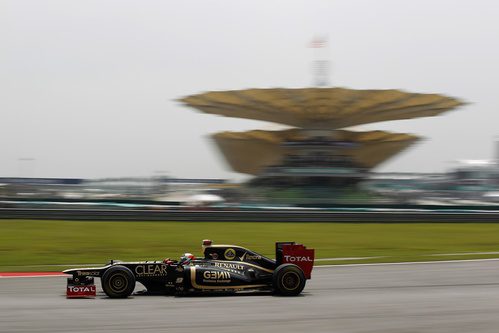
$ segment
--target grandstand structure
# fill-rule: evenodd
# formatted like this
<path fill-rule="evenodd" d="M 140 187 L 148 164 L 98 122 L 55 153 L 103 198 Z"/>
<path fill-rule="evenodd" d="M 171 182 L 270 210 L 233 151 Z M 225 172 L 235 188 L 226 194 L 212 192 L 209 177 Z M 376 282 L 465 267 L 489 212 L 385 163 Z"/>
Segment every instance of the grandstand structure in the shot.
<path fill-rule="evenodd" d="M 319 87 L 299 89 L 253 89 L 209 92 L 188 96 L 180 100 L 183 104 L 206 113 L 231 117 L 258 120 L 286 125 L 287 129 L 277 131 L 257 130 L 242 132 L 221 132 L 213 135 L 214 141 L 232 169 L 237 172 L 253 175 L 251 184 L 292 186 L 297 185 L 324 185 L 341 188 L 354 185 L 366 177 L 371 170 L 420 140 L 419 135 L 381 131 L 356 131 L 351 127 L 372 123 L 435 116 L 451 110 L 463 104 L 460 100 L 442 95 L 413 93 L 397 90 L 359 90 L 343 88 L 329 88 Z"/>

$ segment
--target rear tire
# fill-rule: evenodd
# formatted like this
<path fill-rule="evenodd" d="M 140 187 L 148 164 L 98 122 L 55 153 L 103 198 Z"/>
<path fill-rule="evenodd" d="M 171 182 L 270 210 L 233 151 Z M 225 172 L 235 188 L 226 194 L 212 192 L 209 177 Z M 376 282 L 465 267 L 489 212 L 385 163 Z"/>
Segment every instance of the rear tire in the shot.
<path fill-rule="evenodd" d="M 295 296 L 300 294 L 305 287 L 306 279 L 303 272 L 301 268 L 293 264 L 283 264 L 276 268 L 273 274 L 273 286 L 276 292 L 281 295 L 286 296 Z"/>
<path fill-rule="evenodd" d="M 135 287 L 135 278 L 131 270 L 123 266 L 117 265 L 111 267 L 105 271 L 103 275 L 101 280 L 103 289 L 107 296 L 111 298 L 125 298 L 131 295 Z"/>

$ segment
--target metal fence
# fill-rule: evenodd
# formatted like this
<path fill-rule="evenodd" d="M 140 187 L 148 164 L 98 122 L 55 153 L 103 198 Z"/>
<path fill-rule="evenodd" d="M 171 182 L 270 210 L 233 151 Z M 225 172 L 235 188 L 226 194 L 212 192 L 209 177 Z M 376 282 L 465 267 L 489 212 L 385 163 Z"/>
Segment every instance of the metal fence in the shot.
<path fill-rule="evenodd" d="M 35 219 L 109 221 L 153 221 L 230 222 L 302 222 L 381 223 L 408 223 L 436 222 L 451 223 L 480 222 L 495 223 L 499 222 L 499 212 L 439 212 L 417 211 L 344 212 L 338 211 L 290 210 L 165 210 L 106 210 L 84 209 L 33 209 L 1 208 L 0 213 L 0 219 Z"/>

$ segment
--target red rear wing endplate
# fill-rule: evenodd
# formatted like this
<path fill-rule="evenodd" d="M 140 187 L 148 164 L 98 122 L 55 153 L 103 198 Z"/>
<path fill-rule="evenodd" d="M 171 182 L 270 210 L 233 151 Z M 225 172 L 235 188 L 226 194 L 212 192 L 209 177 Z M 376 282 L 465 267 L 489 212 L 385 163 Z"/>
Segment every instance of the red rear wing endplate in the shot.
<path fill-rule="evenodd" d="M 279 260 L 279 264 L 289 263 L 294 264 L 300 267 L 303 271 L 306 278 L 309 279 L 311 278 L 311 274 L 313 267 L 315 255 L 314 249 L 307 249 L 304 245 L 291 243 L 282 243 L 278 245 L 282 252 L 281 254 L 276 254 L 276 256 Z"/>

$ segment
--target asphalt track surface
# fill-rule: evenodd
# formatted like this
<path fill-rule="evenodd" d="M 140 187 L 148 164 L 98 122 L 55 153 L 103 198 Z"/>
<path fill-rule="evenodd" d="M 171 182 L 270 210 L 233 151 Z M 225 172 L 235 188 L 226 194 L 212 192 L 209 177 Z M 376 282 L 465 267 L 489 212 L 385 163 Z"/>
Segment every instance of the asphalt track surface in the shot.
<path fill-rule="evenodd" d="M 386 265 L 343 266 L 316 268 L 302 296 L 289 298 L 264 295 L 184 297 L 152 296 L 135 296 L 128 299 L 108 299 L 102 293 L 95 299 L 68 299 L 64 298 L 65 278 L 59 277 L 25 278 L 0 278 L 0 332 L 217 332 L 342 332 L 382 333 L 459 332 L 499 332 L 499 261 L 467 261 L 469 262 Z"/>

